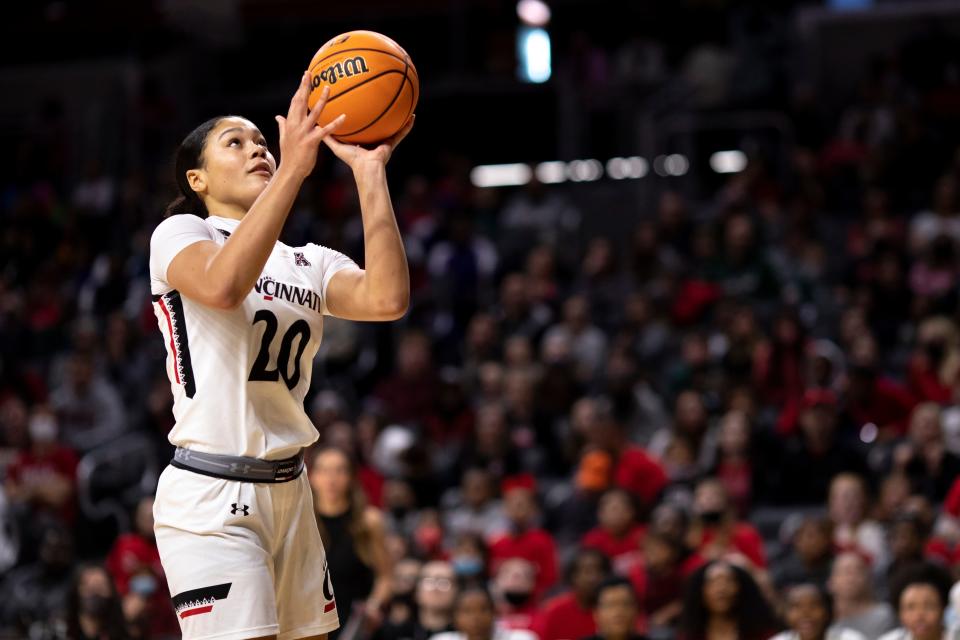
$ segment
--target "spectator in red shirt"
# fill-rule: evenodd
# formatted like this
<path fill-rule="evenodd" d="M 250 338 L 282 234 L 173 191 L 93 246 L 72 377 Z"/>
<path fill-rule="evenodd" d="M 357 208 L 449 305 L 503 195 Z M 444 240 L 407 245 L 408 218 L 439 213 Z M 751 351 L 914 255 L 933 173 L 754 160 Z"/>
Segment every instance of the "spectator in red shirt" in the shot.
<path fill-rule="evenodd" d="M 596 630 L 593 609 L 599 585 L 610 573 L 610 560 L 597 549 L 581 548 L 571 562 L 567 576 L 570 591 L 548 600 L 541 608 L 534 621 L 533 629 L 541 640 L 563 640 L 571 638 L 580 638 L 593 635 Z"/>
<path fill-rule="evenodd" d="M 500 563 L 492 581 L 492 590 L 496 605 L 497 623 L 500 628 L 514 630 L 529 630 L 533 628 L 535 620 L 537 599 L 536 592 L 536 569 L 530 561 L 520 557 L 512 557 Z"/>
<path fill-rule="evenodd" d="M 680 613 L 682 606 L 683 585 L 686 577 L 683 566 L 684 548 L 680 538 L 667 535 L 657 531 L 649 531 L 642 541 L 643 553 L 642 562 L 631 570 L 629 577 L 639 601 L 641 614 L 645 619 L 647 629 L 651 631 L 669 629 L 675 622 Z"/>
<path fill-rule="evenodd" d="M 847 394 L 847 412 L 857 430 L 870 422 L 879 428 L 882 437 L 891 438 L 906 432 L 910 414 L 916 400 L 907 388 L 895 381 L 880 374 L 878 362 L 879 356 L 875 340 L 869 334 L 857 338 L 851 347 L 851 353 Z"/>
<path fill-rule="evenodd" d="M 695 490 L 693 509 L 694 517 L 688 530 L 686 543 L 704 558 L 711 560 L 737 554 L 742 555 L 757 568 L 765 568 L 767 564 L 762 538 L 755 528 L 748 523 L 739 521 L 731 508 L 725 488 L 719 480 L 711 478 L 700 481 Z"/>
<path fill-rule="evenodd" d="M 591 431 L 585 435 L 589 438 L 589 444 L 608 451 L 615 459 L 613 475 L 614 484 L 627 490 L 639 498 L 642 502 L 641 507 L 645 508 L 653 505 L 668 481 L 667 474 L 660 462 L 641 448 L 628 440 L 624 425 L 617 420 L 613 414 L 611 404 L 605 400 L 596 402 L 596 423 Z"/>
<path fill-rule="evenodd" d="M 919 400 L 936 402 L 942 404 L 950 403 L 953 397 L 952 385 L 956 378 L 958 365 L 960 361 L 960 334 L 955 323 L 945 316 L 935 316 L 922 321 L 917 328 L 917 340 L 908 365 L 908 381 L 911 391 Z"/>
<path fill-rule="evenodd" d="M 531 563 L 535 571 L 535 596 L 539 597 L 555 584 L 557 577 L 557 553 L 553 537 L 535 524 L 538 514 L 535 491 L 535 479 L 530 474 L 521 474 L 504 479 L 502 490 L 506 515 L 510 522 L 511 531 L 493 542 L 490 549 L 491 574 L 496 574 L 501 563 L 512 558 L 522 558 Z"/>
<path fill-rule="evenodd" d="M 105 565 L 112 578 L 122 602 L 126 618 L 140 622 L 152 637 L 175 634 L 179 631 L 179 625 L 170 604 L 164 573 L 161 564 L 153 530 L 153 497 L 147 496 L 139 501 L 135 514 L 133 532 L 119 535 L 109 553 Z"/>
<path fill-rule="evenodd" d="M 33 409 L 28 425 L 29 445 L 17 454 L 8 468 L 5 489 L 11 502 L 28 505 L 31 511 L 29 522 L 56 520 L 71 526 L 76 518 L 75 502 L 77 455 L 73 450 L 58 441 L 58 422 L 53 412 L 43 406 Z"/>
<path fill-rule="evenodd" d="M 598 549 L 613 563 L 619 573 L 626 574 L 631 566 L 639 560 L 640 546 L 646 527 L 636 522 L 636 509 L 633 496 L 624 489 L 615 488 L 606 492 L 601 499 L 597 510 L 599 526 L 588 532 L 581 541 L 582 546 Z"/>

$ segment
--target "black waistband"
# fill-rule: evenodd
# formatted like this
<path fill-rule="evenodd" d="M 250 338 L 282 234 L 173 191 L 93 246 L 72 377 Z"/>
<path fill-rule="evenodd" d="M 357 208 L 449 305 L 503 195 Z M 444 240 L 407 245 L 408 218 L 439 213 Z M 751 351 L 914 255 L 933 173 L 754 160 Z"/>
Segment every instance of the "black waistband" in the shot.
<path fill-rule="evenodd" d="M 297 479 L 304 467 L 303 451 L 293 457 L 281 460 L 264 460 L 253 458 L 206 453 L 178 447 L 170 464 L 175 467 L 211 477 L 244 482 L 281 483 Z"/>

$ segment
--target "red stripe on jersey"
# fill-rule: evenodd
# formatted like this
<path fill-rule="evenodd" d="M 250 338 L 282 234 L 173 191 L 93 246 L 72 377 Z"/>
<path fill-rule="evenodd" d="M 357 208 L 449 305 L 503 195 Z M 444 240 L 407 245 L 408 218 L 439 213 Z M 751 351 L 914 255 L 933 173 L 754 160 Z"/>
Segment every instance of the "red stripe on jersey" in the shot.
<path fill-rule="evenodd" d="M 331 601 L 324 606 L 324 611 L 322 612 L 327 613 L 335 609 L 336 609 L 336 605 L 335 601 Z"/>
<path fill-rule="evenodd" d="M 180 385 L 180 380 L 178 366 L 179 357 L 176 348 L 173 331 L 171 317 L 162 297 L 158 301 L 158 302 L 167 320 L 170 339 L 170 345 L 174 360 L 174 368 L 176 383 Z"/>
<path fill-rule="evenodd" d="M 181 619 L 198 614 L 207 613 L 211 611 L 214 605 L 208 605 L 183 611 L 180 614 Z"/>

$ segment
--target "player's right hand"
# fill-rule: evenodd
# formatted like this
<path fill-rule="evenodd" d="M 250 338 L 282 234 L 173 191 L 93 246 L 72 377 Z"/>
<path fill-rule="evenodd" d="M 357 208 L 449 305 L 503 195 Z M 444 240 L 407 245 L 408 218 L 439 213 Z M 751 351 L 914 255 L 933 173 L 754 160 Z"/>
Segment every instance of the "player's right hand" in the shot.
<path fill-rule="evenodd" d="M 291 101 L 287 116 L 275 116 L 279 126 L 280 150 L 280 169 L 285 169 L 302 178 L 306 177 L 313 171 L 317 158 L 319 146 L 324 137 L 336 130 L 345 119 L 344 113 L 324 127 L 317 126 L 318 119 L 327 102 L 330 87 L 324 87 L 320 97 L 312 110 L 308 109 L 308 96 L 310 92 L 310 75 L 306 71 L 301 79 L 300 86 Z"/>

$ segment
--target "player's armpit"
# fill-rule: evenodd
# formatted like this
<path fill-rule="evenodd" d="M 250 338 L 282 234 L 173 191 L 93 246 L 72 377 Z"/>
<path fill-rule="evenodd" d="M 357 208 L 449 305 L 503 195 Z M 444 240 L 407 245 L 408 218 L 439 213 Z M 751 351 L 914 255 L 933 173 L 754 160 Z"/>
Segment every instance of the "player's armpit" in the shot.
<path fill-rule="evenodd" d="M 357 321 L 390 321 L 398 319 L 406 313 L 409 299 L 401 292 L 379 294 L 373 291 L 365 270 L 358 268 L 347 268 L 339 271 L 330 279 L 326 292 L 326 304 L 328 312 L 335 317 Z"/>

